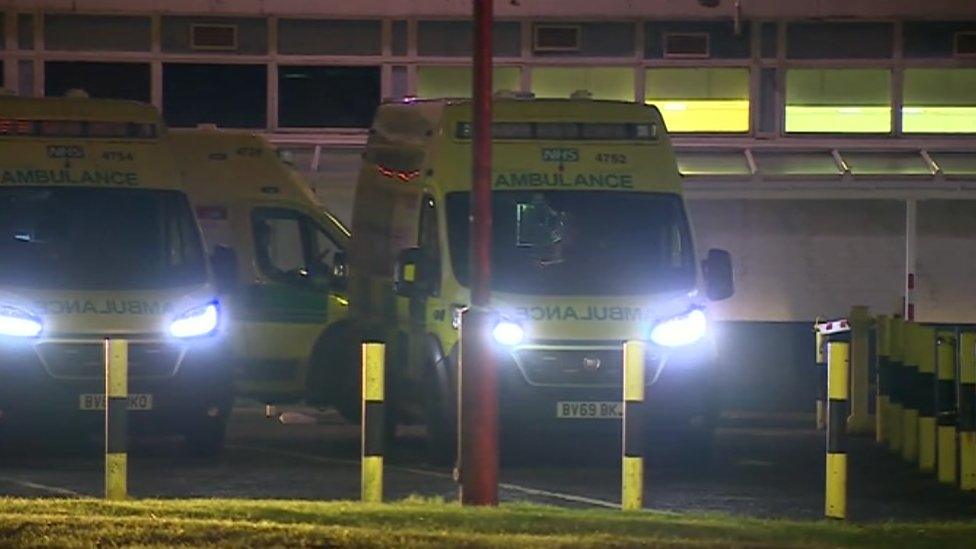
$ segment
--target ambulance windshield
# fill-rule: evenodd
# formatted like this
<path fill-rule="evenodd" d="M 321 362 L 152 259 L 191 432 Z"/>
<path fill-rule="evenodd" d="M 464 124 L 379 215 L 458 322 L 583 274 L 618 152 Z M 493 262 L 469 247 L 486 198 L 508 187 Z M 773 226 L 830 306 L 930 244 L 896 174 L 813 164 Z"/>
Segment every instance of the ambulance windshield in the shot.
<path fill-rule="evenodd" d="M 527 294 L 598 295 L 634 295 L 694 287 L 696 272 L 688 225 L 679 195 L 596 191 L 495 191 L 493 195 L 493 287 L 499 291 Z M 459 282 L 468 285 L 468 240 L 469 192 L 447 195 L 448 226 L 452 264 Z"/>
<path fill-rule="evenodd" d="M 0 192 L 0 284 L 17 287 L 92 290 L 159 288 L 201 283 L 206 280 L 205 256 L 189 203 L 182 193 L 172 191 L 51 187 L 1 187 Z"/>

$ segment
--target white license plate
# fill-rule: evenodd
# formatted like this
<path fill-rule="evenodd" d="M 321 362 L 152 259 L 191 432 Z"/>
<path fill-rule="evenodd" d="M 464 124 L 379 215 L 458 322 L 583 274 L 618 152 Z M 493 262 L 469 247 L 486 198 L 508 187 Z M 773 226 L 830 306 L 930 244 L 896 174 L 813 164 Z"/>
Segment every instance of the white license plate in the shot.
<path fill-rule="evenodd" d="M 622 402 L 606 401 L 560 401 L 556 403 L 556 414 L 557 418 L 568 419 L 617 419 L 622 418 L 623 412 Z"/>
<path fill-rule="evenodd" d="M 79 410 L 92 410 L 96 411 L 105 409 L 105 394 L 79 394 Z M 130 394 L 128 397 L 128 410 L 136 411 L 153 410 L 153 394 Z"/>

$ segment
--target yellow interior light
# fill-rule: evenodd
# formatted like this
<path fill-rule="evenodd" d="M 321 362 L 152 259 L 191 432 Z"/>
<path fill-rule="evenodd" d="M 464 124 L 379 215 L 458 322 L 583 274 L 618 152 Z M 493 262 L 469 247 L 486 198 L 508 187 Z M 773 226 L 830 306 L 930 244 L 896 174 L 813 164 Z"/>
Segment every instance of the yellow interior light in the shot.
<path fill-rule="evenodd" d="M 976 106 L 927 106 L 923 107 L 904 107 L 902 111 L 903 119 L 902 125 L 904 133 L 976 133 Z"/>
<path fill-rule="evenodd" d="M 684 132 L 719 133 L 748 132 L 749 127 L 749 100 L 685 100 L 679 101 L 649 98 L 645 102 L 658 106 L 661 111 L 669 132 L 678 133 Z"/>
<path fill-rule="evenodd" d="M 787 105 L 786 110 L 785 128 L 787 132 L 798 133 L 886 133 L 891 131 L 891 109 L 887 106 L 872 106 L 868 105 L 850 106 L 822 105 Z"/>

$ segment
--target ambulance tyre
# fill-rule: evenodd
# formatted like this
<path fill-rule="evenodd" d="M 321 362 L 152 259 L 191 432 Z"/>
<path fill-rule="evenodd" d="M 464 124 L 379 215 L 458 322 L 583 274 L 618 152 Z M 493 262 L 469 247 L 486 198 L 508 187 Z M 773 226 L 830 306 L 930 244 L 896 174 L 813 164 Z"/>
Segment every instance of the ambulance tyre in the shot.
<path fill-rule="evenodd" d="M 361 404 L 359 371 L 360 349 L 353 343 L 359 340 L 351 330 L 339 327 L 326 334 L 316 346 L 312 357 L 308 381 L 310 403 L 319 406 L 333 405 L 343 418 L 350 423 L 360 422 Z"/>
<path fill-rule="evenodd" d="M 457 450 L 456 427 L 450 419 L 453 415 L 449 413 L 451 404 L 449 395 L 445 394 L 445 390 L 436 369 L 429 363 L 426 373 L 424 383 L 425 393 L 425 422 L 427 431 L 426 444 L 427 461 L 434 465 L 450 466 L 455 463 Z"/>
<path fill-rule="evenodd" d="M 338 390 L 334 396 L 332 402 L 339 414 L 348 422 L 354 424 L 360 424 L 362 400 L 358 349 L 354 349 L 348 345 L 343 345 L 339 356 L 335 357 L 337 367 L 331 370 L 335 375 L 336 386 Z"/>
<path fill-rule="evenodd" d="M 199 457 L 214 457 L 220 454 L 223 450 L 225 442 L 226 428 L 226 419 L 222 418 L 203 422 L 188 429 L 184 433 L 186 448 L 189 454 Z"/>

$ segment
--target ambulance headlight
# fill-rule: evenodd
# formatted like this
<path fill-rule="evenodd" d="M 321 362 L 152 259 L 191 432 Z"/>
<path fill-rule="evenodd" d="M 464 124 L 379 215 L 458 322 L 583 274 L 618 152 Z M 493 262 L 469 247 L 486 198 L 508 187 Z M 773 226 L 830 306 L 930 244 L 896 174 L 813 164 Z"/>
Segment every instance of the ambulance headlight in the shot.
<path fill-rule="evenodd" d="M 179 338 L 188 338 L 208 335 L 214 332 L 218 326 L 219 314 L 217 303 L 210 303 L 205 305 L 191 309 L 187 311 L 172 321 L 169 328 L 170 335 Z"/>
<path fill-rule="evenodd" d="M 20 308 L 7 305 L 0 305 L 0 336 L 21 337 L 36 337 L 41 333 L 43 326 L 40 319 L 26 310 Z"/>
<path fill-rule="evenodd" d="M 512 347 L 520 344 L 524 338 L 524 330 L 521 325 L 515 322 L 506 320 L 500 320 L 494 327 L 492 331 L 492 336 L 496 343 L 506 346 Z"/>
<path fill-rule="evenodd" d="M 707 321 L 705 313 L 700 309 L 694 309 L 683 314 L 661 321 L 653 327 L 650 336 L 651 342 L 664 347 L 679 347 L 689 345 L 700 340 L 705 336 L 707 329 Z"/>

